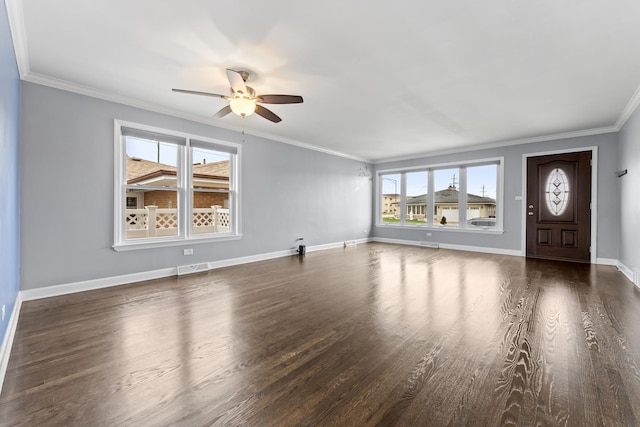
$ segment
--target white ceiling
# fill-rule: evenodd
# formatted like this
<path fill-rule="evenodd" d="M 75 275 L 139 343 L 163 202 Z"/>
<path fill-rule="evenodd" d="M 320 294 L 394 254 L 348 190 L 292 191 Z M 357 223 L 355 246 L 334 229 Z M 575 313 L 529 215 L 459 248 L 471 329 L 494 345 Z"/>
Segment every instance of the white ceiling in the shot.
<path fill-rule="evenodd" d="M 267 106 L 284 119 L 277 125 L 255 115 L 244 120 L 245 132 L 289 143 L 307 145 L 370 161 L 414 156 L 423 153 L 466 149 L 474 145 L 509 143 L 618 130 L 640 99 L 640 0 L 594 1 L 577 0 L 409 1 L 336 1 L 192 0 L 170 1 L 146 0 L 6 0 L 22 79 L 58 87 L 238 130 L 242 128 L 242 118 L 231 114 L 221 119 L 209 118 L 227 102 L 221 99 L 173 93 L 171 87 L 228 94 L 226 68 L 253 70 L 257 76 L 250 84 L 258 94 L 279 93 L 304 96 L 304 104 Z"/>

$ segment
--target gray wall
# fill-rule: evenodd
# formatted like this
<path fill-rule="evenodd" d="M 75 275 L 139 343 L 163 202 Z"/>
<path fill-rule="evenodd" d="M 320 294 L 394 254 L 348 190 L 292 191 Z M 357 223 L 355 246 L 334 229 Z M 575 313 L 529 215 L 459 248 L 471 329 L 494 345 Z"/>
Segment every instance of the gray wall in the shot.
<path fill-rule="evenodd" d="M 422 165 L 446 163 L 504 156 L 504 196 L 505 200 L 504 213 L 504 233 L 500 235 L 429 230 L 433 235 L 427 238 L 426 231 L 411 229 L 397 229 L 374 226 L 372 235 L 375 237 L 416 241 L 433 241 L 441 243 L 503 249 L 520 251 L 522 246 L 522 202 L 514 199 L 522 194 L 522 156 L 526 153 L 534 153 L 581 147 L 598 146 L 598 189 L 597 221 L 598 226 L 597 239 L 597 257 L 602 258 L 618 259 L 619 217 L 619 200 L 616 179 L 614 173 L 617 167 L 618 145 L 616 133 L 605 134 L 541 142 L 489 149 L 426 157 L 416 159 L 376 164 L 375 170 L 381 170 Z"/>
<path fill-rule="evenodd" d="M 188 264 L 228 259 L 285 250 L 294 247 L 296 236 L 303 236 L 307 245 L 320 245 L 367 237 L 371 228 L 372 181 L 358 175 L 358 169 L 366 165 L 360 162 L 247 135 L 243 144 L 241 191 L 243 236 L 242 240 L 122 252 L 113 251 L 113 120 L 118 119 L 241 143 L 241 134 L 222 129 L 30 83 L 22 83 L 21 176 L 22 184 L 22 290 L 155 270 Z M 194 247 L 194 256 L 182 256 L 184 247 Z"/>
<path fill-rule="evenodd" d="M 621 235 L 619 260 L 627 267 L 640 275 L 640 144 L 640 109 L 636 109 L 619 133 L 619 170 L 627 169 L 629 174 L 619 178 L 620 192 L 620 222 L 623 232 Z"/>
<path fill-rule="evenodd" d="M 0 322 L 0 343 L 5 336 L 9 319 L 14 307 L 19 288 L 20 278 L 20 248 L 19 231 L 20 227 L 19 202 L 19 136 L 20 101 L 20 81 L 4 1 L 0 7 L 0 306 L 6 306 L 6 315 L 4 321 Z"/>

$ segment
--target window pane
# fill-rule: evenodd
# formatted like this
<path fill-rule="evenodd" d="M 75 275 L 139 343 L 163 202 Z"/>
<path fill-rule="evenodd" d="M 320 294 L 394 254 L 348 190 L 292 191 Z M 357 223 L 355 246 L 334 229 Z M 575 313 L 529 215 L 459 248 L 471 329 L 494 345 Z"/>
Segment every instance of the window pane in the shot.
<path fill-rule="evenodd" d="M 192 151 L 193 166 L 192 171 L 192 181 L 194 189 L 208 189 L 229 190 L 230 164 L 231 154 L 213 150 L 193 146 Z"/>
<path fill-rule="evenodd" d="M 178 235 L 178 224 L 177 191 L 160 189 L 151 191 L 142 191 L 130 188 L 126 190 L 125 199 L 126 208 L 125 213 L 126 239 L 151 238 L 155 237 L 174 236 Z"/>
<path fill-rule="evenodd" d="M 406 174 L 406 208 L 407 210 L 405 222 L 409 224 L 425 224 L 427 221 L 427 200 L 428 178 L 428 171 L 422 171 L 420 172 L 412 172 Z"/>
<path fill-rule="evenodd" d="M 177 168 L 178 146 L 174 144 L 127 136 L 126 139 L 126 175 L 127 185 L 141 185 L 159 187 L 177 187 Z"/>
<path fill-rule="evenodd" d="M 200 144 L 191 148 L 193 163 L 192 171 L 193 201 L 192 233 L 197 234 L 229 232 L 232 226 L 229 206 L 230 173 L 230 162 L 232 154 L 207 148 Z"/>
<path fill-rule="evenodd" d="M 434 220 L 435 224 L 459 226 L 459 193 L 458 188 L 460 175 L 458 167 L 449 169 L 440 169 L 434 171 Z"/>
<path fill-rule="evenodd" d="M 497 164 L 492 165 L 476 166 L 467 168 L 467 226 L 472 227 L 479 227 L 483 228 L 496 226 L 496 199 L 497 177 Z"/>
<path fill-rule="evenodd" d="M 386 223 L 400 223 L 400 196 L 399 192 L 400 188 L 401 180 L 400 174 L 389 174 L 380 176 L 382 190 L 380 204 L 381 210 L 380 214 L 381 222 Z"/>

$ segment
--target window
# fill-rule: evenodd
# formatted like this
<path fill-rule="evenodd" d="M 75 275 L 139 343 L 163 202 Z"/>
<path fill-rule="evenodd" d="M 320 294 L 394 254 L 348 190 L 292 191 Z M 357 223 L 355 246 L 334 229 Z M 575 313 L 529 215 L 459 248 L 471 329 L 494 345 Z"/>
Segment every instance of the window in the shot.
<path fill-rule="evenodd" d="M 456 164 L 426 166 L 400 170 L 378 171 L 379 205 L 378 225 L 418 227 L 435 227 L 452 230 L 502 231 L 501 206 L 502 170 L 503 158 Z"/>
<path fill-rule="evenodd" d="M 115 128 L 115 215 L 114 248 L 118 250 L 180 244 L 186 241 L 203 241 L 239 238 L 238 192 L 237 173 L 240 147 L 235 144 L 116 121 Z"/>

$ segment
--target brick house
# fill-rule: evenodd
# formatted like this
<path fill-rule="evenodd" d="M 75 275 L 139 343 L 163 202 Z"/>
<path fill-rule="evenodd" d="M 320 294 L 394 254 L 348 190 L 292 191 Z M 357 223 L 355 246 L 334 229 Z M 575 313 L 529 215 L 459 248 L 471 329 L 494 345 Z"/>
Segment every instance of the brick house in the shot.
<path fill-rule="evenodd" d="M 193 164 L 193 180 L 195 189 L 193 208 L 209 208 L 214 205 L 228 207 L 228 195 L 223 193 L 197 192 L 198 188 L 229 190 L 229 161 Z M 175 188 L 177 176 L 176 167 L 133 157 L 127 156 L 127 184 L 140 184 Z M 177 192 L 168 190 L 127 190 L 126 208 L 131 209 L 138 209 L 148 206 L 156 206 L 160 208 L 177 208 Z"/>

